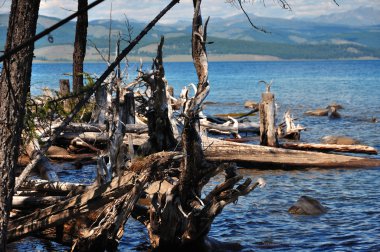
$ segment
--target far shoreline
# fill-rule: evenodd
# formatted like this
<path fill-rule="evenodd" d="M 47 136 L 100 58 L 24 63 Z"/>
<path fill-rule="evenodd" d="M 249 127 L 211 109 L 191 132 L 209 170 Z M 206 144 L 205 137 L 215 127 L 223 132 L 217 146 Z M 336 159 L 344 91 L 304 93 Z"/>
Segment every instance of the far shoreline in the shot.
<path fill-rule="evenodd" d="M 305 61 L 376 61 L 380 60 L 380 58 L 372 57 L 345 58 L 327 59 L 283 59 L 275 56 L 265 55 L 236 54 L 226 54 L 224 55 L 208 55 L 208 61 L 211 62 L 278 62 L 288 62 Z M 191 55 L 171 55 L 163 58 L 164 62 L 192 62 Z M 33 61 L 33 63 L 50 64 L 58 64 L 73 63 L 69 59 L 65 60 L 41 60 L 37 59 Z M 152 62 L 153 57 L 142 56 L 144 57 L 130 56 L 132 57 L 127 57 L 129 62 L 139 62 L 141 58 L 143 62 Z M 88 59 L 83 63 L 105 63 L 104 61 L 96 59 Z"/>

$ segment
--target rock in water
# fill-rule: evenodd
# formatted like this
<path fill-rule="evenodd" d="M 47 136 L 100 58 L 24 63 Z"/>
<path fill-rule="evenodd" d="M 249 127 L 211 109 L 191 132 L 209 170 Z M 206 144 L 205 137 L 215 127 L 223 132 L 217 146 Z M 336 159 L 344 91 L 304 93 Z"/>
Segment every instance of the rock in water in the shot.
<path fill-rule="evenodd" d="M 320 108 L 318 109 L 307 111 L 306 110 L 305 115 L 314 116 L 328 116 L 329 109 L 326 109 Z"/>
<path fill-rule="evenodd" d="M 254 109 L 258 108 L 259 104 L 257 102 L 251 101 L 247 101 L 244 103 L 244 107 L 247 108 Z"/>
<path fill-rule="evenodd" d="M 292 214 L 303 215 L 319 215 L 327 212 L 326 208 L 325 207 L 321 205 L 319 201 L 311 197 L 307 196 L 301 196 L 295 204 L 288 209 L 288 212 Z"/>
<path fill-rule="evenodd" d="M 327 144 L 331 144 L 348 145 L 352 145 L 359 144 L 359 141 L 355 139 L 349 137 L 343 136 L 326 136 L 321 139 L 321 141 L 322 143 Z"/>

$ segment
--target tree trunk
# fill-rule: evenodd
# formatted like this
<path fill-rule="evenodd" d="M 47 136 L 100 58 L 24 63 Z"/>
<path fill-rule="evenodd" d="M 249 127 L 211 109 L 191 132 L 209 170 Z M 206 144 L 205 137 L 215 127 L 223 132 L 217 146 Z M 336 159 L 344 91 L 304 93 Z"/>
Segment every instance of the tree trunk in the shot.
<path fill-rule="evenodd" d="M 192 41 L 193 58 L 198 77 L 198 83 L 195 97 L 186 100 L 184 106 L 184 129 L 182 135 L 183 152 L 179 180 L 175 183 L 162 195 L 158 192 L 153 194 L 149 210 L 141 210 L 139 214 L 135 215 L 139 221 L 143 222 L 147 227 L 152 247 L 173 250 L 183 251 L 183 247 L 191 248 L 195 244 L 204 244 L 214 219 L 226 205 L 237 200 L 239 196 L 247 194 L 256 187 L 258 183 L 251 184 L 251 179 L 247 180 L 235 188 L 234 187 L 243 177 L 237 175 L 234 168 L 227 164 L 219 166 L 206 162 L 204 156 L 201 139 L 199 133 L 199 115 L 201 106 L 209 91 L 207 54 L 205 48 L 207 21 L 203 27 L 200 9 L 201 0 L 194 0 L 194 11 Z M 214 188 L 206 197 L 202 199 L 202 189 L 211 178 L 224 170 L 226 171 L 226 181 Z"/>
<path fill-rule="evenodd" d="M 259 106 L 260 114 L 260 144 L 265 146 L 278 147 L 278 142 L 275 123 L 275 111 L 274 94 L 270 92 L 269 87 L 265 93 L 262 93 L 262 100 Z"/>
<path fill-rule="evenodd" d="M 26 97 L 30 89 L 30 83 L 34 44 L 23 49 L 9 58 L 4 60 L 0 83 L 0 178 L 1 189 L 0 190 L 0 251 L 5 251 L 7 231 L 7 227 L 11 205 L 14 185 L 15 180 L 14 175 L 14 168 L 17 162 L 22 129 L 25 112 Z M 32 38 L 35 34 L 40 0 L 14 0 L 12 3 L 9 21 L 5 52 L 10 50 L 23 42 Z"/>
<path fill-rule="evenodd" d="M 82 90 L 83 86 L 83 62 L 85 57 L 86 51 L 87 28 L 88 26 L 88 12 L 86 11 L 79 15 L 78 16 L 76 26 L 76 30 L 74 47 L 73 60 L 73 93 L 78 93 Z M 87 7 L 89 1 L 85 0 L 78 0 L 78 11 Z"/>
<path fill-rule="evenodd" d="M 60 93 L 59 93 L 61 97 L 66 97 L 70 95 L 70 84 L 68 79 L 60 79 L 59 81 L 60 89 Z M 65 112 L 70 112 L 71 109 L 70 104 L 70 99 L 65 99 L 63 102 L 63 107 Z"/>
<path fill-rule="evenodd" d="M 164 37 L 161 37 L 161 40 L 157 50 L 157 55 L 155 59 L 153 68 L 154 76 L 148 75 L 147 77 L 143 76 L 143 78 L 148 84 L 151 90 L 152 97 L 150 97 L 149 104 L 149 108 L 147 112 L 149 135 L 149 140 L 146 146 L 143 146 L 141 153 L 145 155 L 165 150 L 172 150 L 177 145 L 177 141 L 174 135 L 175 130 L 170 117 L 171 110 L 169 110 L 170 105 L 169 101 L 168 86 L 165 76 L 162 55 L 162 50 L 164 42 Z"/>

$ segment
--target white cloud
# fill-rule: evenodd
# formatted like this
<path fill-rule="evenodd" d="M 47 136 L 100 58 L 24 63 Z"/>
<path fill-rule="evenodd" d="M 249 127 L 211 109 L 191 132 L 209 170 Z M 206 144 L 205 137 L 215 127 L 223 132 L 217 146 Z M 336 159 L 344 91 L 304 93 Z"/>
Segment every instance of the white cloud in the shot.
<path fill-rule="evenodd" d="M 341 6 L 337 6 L 332 0 L 287 0 L 292 7 L 292 11 L 283 10 L 278 4 L 276 0 L 266 0 L 263 5 L 263 0 L 251 0 L 251 2 L 244 4 L 246 11 L 252 15 L 272 17 L 292 18 L 293 17 L 310 17 L 337 12 L 342 12 L 362 6 L 370 6 L 375 7 L 379 6 L 380 0 L 336 0 Z M 116 19 L 124 19 L 124 13 L 129 18 L 144 21 L 150 20 L 162 10 L 169 2 L 169 0 L 162 1 L 142 0 L 109 0 L 100 4 L 91 10 L 89 16 L 90 19 L 108 19 L 111 4 L 112 2 L 112 16 Z M 54 16 L 60 18 L 68 16 L 76 9 L 77 0 L 41 0 L 40 15 Z M 223 0 L 203 0 L 202 12 L 204 16 L 219 17 L 225 17 L 240 14 L 241 10 Z M 190 20 L 192 17 L 192 0 L 181 0 L 161 21 L 161 23 L 171 23 L 180 20 Z M 11 0 L 7 0 L 4 5 L 0 10 L 0 13 L 8 13 Z"/>

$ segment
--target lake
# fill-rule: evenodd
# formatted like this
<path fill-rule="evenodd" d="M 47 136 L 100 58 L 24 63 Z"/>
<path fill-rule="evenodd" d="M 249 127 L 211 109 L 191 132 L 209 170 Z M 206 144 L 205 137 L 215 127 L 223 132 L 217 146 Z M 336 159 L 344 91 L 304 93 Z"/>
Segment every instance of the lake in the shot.
<path fill-rule="evenodd" d="M 311 169 L 291 171 L 273 170 L 259 170 L 253 169 L 241 169 L 240 173 L 254 178 L 263 177 L 268 185 L 264 188 L 255 190 L 246 197 L 240 198 L 237 203 L 226 207 L 222 214 L 217 217 L 210 232 L 210 236 L 219 240 L 242 243 L 243 251 L 380 251 L 380 181 L 380 167 L 368 169 Z M 243 106 L 245 100 L 259 101 L 261 94 L 265 89 L 264 85 L 257 83 L 261 80 L 273 82 L 271 90 L 276 96 L 278 123 L 282 118 L 284 112 L 289 109 L 299 123 L 307 128 L 307 132 L 302 132 L 301 140 L 307 142 L 319 142 L 322 137 L 328 135 L 342 135 L 352 137 L 367 145 L 380 149 L 379 123 L 371 123 L 372 118 L 380 119 L 380 61 L 281 61 L 277 62 L 210 62 L 209 75 L 211 90 L 207 100 L 218 103 L 206 106 L 205 113 L 209 114 L 250 111 Z M 57 64 L 34 64 L 32 82 L 32 94 L 40 94 L 42 87 L 58 88 L 58 80 L 71 77 L 63 74 L 71 72 L 71 64 L 61 63 Z M 193 63 L 164 63 L 166 76 L 178 96 L 182 87 L 197 81 Z M 119 251 L 146 251 L 148 244 L 148 238 L 144 227 L 131 218 L 126 225 L 125 235 L 119 247 Z M 287 209 L 302 195 L 308 195 L 317 199 L 328 208 L 328 213 L 320 216 L 294 216 L 287 213 Z M 33 250 L 38 251 L 63 251 L 69 249 L 55 243 L 30 238 L 8 245 L 11 251 Z M 316 108 L 323 108 L 334 102 L 340 104 L 345 108 L 340 111 L 342 118 L 338 120 L 331 120 L 326 117 L 311 117 L 303 115 L 305 111 Z M 100 74 L 106 66 L 101 63 L 90 63 L 85 66 L 85 72 Z M 129 69 L 130 81 L 135 77 L 138 63 L 130 63 Z M 94 167 L 88 165 L 84 172 L 87 178 L 91 180 Z M 75 177 L 72 171 L 63 171 L 59 174 L 69 180 Z M 218 177 L 210 185 L 215 184 L 222 178 Z M 150 62 L 145 67 L 149 68 Z M 258 120 L 257 115 L 253 120 Z"/>

